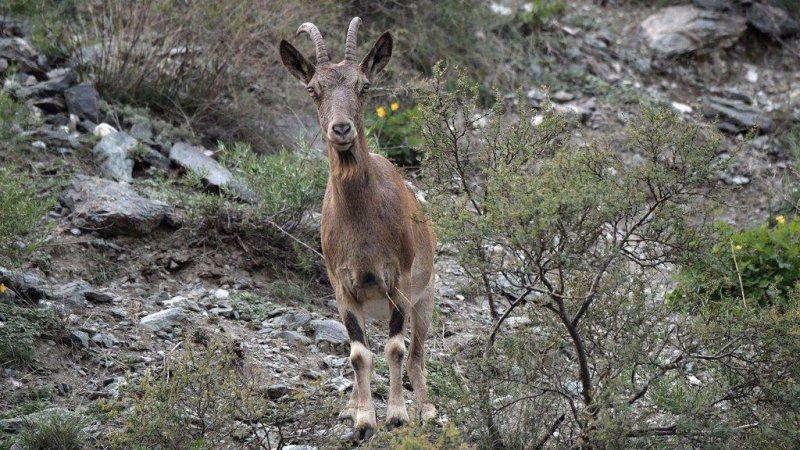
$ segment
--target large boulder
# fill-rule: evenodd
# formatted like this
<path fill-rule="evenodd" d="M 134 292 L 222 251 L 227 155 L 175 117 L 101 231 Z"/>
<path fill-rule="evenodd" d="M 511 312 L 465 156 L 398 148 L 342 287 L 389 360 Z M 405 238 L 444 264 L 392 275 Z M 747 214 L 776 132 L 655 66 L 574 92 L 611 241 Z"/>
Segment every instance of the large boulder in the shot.
<path fill-rule="evenodd" d="M 717 11 L 701 9 L 691 5 L 683 5 L 665 8 L 644 20 L 641 24 L 641 30 L 648 46 L 660 56 L 665 57 L 675 56 L 691 52 L 727 47 L 733 44 L 744 32 L 746 28 L 746 22 L 744 18 L 737 15 L 721 13 Z"/>
<path fill-rule="evenodd" d="M 184 143 L 177 143 L 172 146 L 169 153 L 169 157 L 172 163 L 184 169 L 198 174 L 202 176 L 204 182 L 210 187 L 217 190 L 225 188 L 241 199 L 247 201 L 254 201 L 256 196 L 242 184 L 236 180 L 231 172 L 205 153 L 205 149 Z"/>
<path fill-rule="evenodd" d="M 129 182 L 132 181 L 132 175 L 134 163 L 132 159 L 128 157 L 128 152 L 135 147 L 138 143 L 135 139 L 126 133 L 122 132 L 118 132 L 105 135 L 95 146 L 93 150 L 93 155 L 96 163 L 100 165 L 103 176 L 112 180 Z"/>
<path fill-rule="evenodd" d="M 148 315 L 140 319 L 140 326 L 152 331 L 164 331 L 172 328 L 178 324 L 183 318 L 184 314 L 184 310 L 179 307 L 173 307 L 154 313 Z"/>
<path fill-rule="evenodd" d="M 80 176 L 59 198 L 60 203 L 71 211 L 73 219 L 77 226 L 86 230 L 97 231 L 105 235 L 144 235 L 156 228 L 171 214 L 171 208 L 163 202 L 147 199 L 139 195 L 128 185 L 100 178 Z"/>

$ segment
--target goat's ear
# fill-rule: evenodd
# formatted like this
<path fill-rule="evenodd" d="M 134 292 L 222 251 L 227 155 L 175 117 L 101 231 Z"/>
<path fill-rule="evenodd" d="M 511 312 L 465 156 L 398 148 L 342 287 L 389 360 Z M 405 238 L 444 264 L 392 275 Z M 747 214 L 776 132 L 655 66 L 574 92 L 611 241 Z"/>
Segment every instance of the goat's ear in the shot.
<path fill-rule="evenodd" d="M 392 53 L 393 45 L 393 39 L 391 34 L 387 31 L 382 34 L 368 54 L 361 63 L 360 67 L 368 79 L 372 79 L 376 75 L 388 64 Z"/>
<path fill-rule="evenodd" d="M 315 66 L 308 61 L 301 53 L 286 40 L 281 40 L 279 47 L 280 55 L 283 64 L 290 73 L 296 78 L 306 84 L 310 82 L 315 72 Z"/>

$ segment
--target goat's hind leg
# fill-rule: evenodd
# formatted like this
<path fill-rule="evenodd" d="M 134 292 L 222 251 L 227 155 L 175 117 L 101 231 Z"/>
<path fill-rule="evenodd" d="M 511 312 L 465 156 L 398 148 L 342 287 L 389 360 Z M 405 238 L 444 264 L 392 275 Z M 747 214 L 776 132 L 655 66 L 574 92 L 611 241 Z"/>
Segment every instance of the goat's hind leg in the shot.
<path fill-rule="evenodd" d="M 386 359 L 389 367 L 389 375 L 390 387 L 386 421 L 388 430 L 405 425 L 410 421 L 403 396 L 402 375 L 402 365 L 405 352 L 404 334 L 405 326 L 404 304 L 394 295 L 390 302 L 391 311 L 389 337 L 386 343 L 385 350 Z"/>
<path fill-rule="evenodd" d="M 434 300 L 434 288 L 432 280 L 413 306 L 411 314 L 411 340 L 408 361 L 409 378 L 414 392 L 417 415 L 422 421 L 427 421 L 436 417 L 436 409 L 434 405 L 428 402 L 428 397 L 426 381 L 425 356 L 425 343 L 432 316 Z"/>

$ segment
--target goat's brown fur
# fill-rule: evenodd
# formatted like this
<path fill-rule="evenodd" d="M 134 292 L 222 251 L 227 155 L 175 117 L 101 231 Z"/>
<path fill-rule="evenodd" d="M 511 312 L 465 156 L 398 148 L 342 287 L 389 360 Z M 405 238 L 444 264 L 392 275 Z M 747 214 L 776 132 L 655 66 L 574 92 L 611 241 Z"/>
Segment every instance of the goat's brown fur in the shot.
<path fill-rule="evenodd" d="M 357 438 L 368 438 L 377 426 L 370 388 L 373 360 L 364 335 L 366 317 L 390 318 L 390 335 L 385 348 L 390 375 L 390 391 L 386 421 L 390 427 L 402 425 L 409 420 L 402 394 L 402 360 L 405 354 L 404 331 L 406 319 L 410 319 L 412 331 L 408 368 L 419 416 L 424 419 L 435 417 L 435 408 L 427 402 L 424 356 L 424 345 L 434 303 L 434 267 L 435 235 L 420 209 L 415 197 L 391 162 L 381 156 L 369 153 L 365 140 L 363 112 L 368 85 L 389 61 L 394 41 L 388 32 L 384 33 L 361 64 L 354 61 L 356 32 L 361 19 L 354 18 L 348 32 L 347 57 L 338 64 L 328 63 L 329 55 L 319 32 L 313 24 L 302 24 L 300 31 L 307 32 L 314 38 L 318 61 L 325 61 L 316 67 L 286 41 L 280 43 L 281 60 L 291 74 L 303 82 L 315 102 L 321 127 L 326 140 L 330 172 L 322 209 L 321 232 L 322 247 L 329 279 L 335 291 L 338 310 L 350 336 L 350 360 L 356 374 L 352 395 L 340 417 L 354 420 Z"/>

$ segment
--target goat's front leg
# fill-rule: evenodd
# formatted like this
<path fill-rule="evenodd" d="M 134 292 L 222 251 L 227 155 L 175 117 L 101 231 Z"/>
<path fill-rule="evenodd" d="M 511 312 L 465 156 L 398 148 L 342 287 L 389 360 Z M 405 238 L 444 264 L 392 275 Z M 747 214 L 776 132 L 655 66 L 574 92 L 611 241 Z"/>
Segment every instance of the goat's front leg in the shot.
<path fill-rule="evenodd" d="M 387 428 L 391 430 L 396 427 L 402 426 L 410 422 L 403 395 L 402 376 L 402 366 L 405 353 L 404 333 L 405 327 L 405 305 L 409 302 L 404 302 L 405 293 L 395 291 L 389 299 L 391 312 L 389 336 L 385 348 L 385 354 L 389 369 L 390 390 L 387 411 Z"/>
<path fill-rule="evenodd" d="M 355 436 L 356 440 L 368 439 L 373 435 L 376 428 L 376 415 L 371 393 L 370 381 L 374 367 L 373 358 L 366 342 L 364 317 L 361 307 L 353 298 L 345 295 L 343 299 L 337 299 L 340 315 L 349 335 L 350 345 L 350 360 L 355 376 L 352 396 L 347 406 L 340 415 L 346 417 L 350 415 L 354 420 Z"/>

